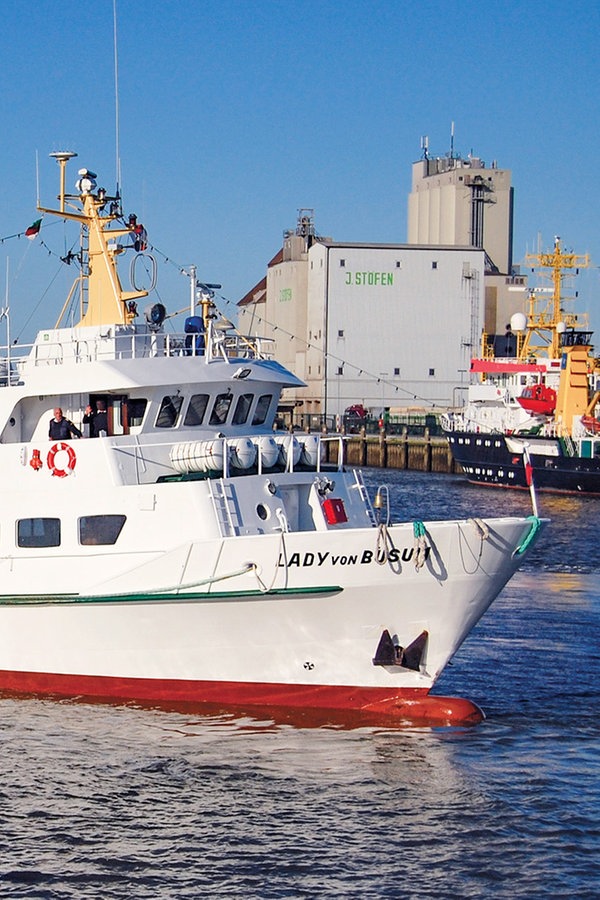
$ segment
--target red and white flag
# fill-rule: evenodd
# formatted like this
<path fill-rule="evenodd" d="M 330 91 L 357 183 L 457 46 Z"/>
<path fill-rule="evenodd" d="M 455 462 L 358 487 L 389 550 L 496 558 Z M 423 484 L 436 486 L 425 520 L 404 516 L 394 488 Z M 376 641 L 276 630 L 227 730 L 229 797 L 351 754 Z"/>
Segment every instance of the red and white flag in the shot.
<path fill-rule="evenodd" d="M 41 219 L 38 219 L 27 228 L 25 232 L 26 237 L 31 240 L 35 239 L 41 228 Z"/>

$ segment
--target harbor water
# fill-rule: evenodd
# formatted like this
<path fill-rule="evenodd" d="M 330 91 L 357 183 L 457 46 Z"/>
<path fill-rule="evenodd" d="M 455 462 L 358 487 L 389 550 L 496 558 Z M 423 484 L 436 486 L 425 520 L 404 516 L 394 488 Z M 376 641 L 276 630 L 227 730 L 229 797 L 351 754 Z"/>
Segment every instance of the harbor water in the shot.
<path fill-rule="evenodd" d="M 600 894 L 600 588 L 597 533 L 600 499 L 546 495 L 539 498 L 540 514 L 553 519 L 529 558 L 476 628 L 436 686 L 435 693 L 470 697 L 486 711 L 486 721 L 471 729 L 306 727 L 302 724 L 223 711 L 208 714 L 0 696 L 0 898 L 50 900 L 192 899 L 200 897 L 285 898 L 597 898 Z M 388 483 L 395 520 L 526 514 L 531 511 L 527 494 L 470 486 L 461 477 L 370 469 L 364 475 L 372 494 L 378 484 Z"/>

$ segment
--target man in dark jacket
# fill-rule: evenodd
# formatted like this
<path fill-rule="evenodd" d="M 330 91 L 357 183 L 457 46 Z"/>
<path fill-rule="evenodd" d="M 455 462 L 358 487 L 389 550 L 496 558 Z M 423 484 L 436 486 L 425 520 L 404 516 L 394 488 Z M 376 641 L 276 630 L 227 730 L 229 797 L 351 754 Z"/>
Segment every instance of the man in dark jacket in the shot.
<path fill-rule="evenodd" d="M 108 419 L 105 401 L 99 400 L 97 403 L 97 408 L 95 412 L 92 407 L 88 404 L 83 417 L 83 423 L 90 426 L 89 436 L 92 437 L 106 436 L 108 433 Z"/>
<path fill-rule="evenodd" d="M 54 408 L 54 417 L 50 420 L 49 427 L 49 438 L 52 440 L 65 440 L 71 438 L 81 438 L 81 431 L 70 421 L 63 417 L 63 413 L 61 408 Z"/>

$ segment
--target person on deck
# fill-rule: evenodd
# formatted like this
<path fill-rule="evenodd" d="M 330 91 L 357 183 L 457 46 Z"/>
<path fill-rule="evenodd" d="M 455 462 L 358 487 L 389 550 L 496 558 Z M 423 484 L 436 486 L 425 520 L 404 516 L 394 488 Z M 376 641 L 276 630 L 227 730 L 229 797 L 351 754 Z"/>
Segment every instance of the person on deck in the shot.
<path fill-rule="evenodd" d="M 104 401 L 98 399 L 96 411 L 89 404 L 86 408 L 83 418 L 83 424 L 89 424 L 89 437 L 97 437 L 108 434 L 108 420 L 106 406 Z"/>
<path fill-rule="evenodd" d="M 69 420 L 64 417 L 61 408 L 54 408 L 54 415 L 49 424 L 49 438 L 52 440 L 65 440 L 71 438 L 81 438 L 83 433 Z"/>

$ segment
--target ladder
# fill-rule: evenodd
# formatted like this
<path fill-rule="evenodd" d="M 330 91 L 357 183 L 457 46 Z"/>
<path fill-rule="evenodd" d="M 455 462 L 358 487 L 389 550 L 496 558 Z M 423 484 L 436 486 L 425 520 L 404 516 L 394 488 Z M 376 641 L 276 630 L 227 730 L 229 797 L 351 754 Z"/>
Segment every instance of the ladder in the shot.
<path fill-rule="evenodd" d="M 373 526 L 378 525 L 375 515 L 366 487 L 364 483 L 361 471 L 355 468 L 354 473 L 354 477 L 359 494 L 365 506 L 370 521 Z"/>
<path fill-rule="evenodd" d="M 576 449 L 573 441 L 571 436 L 565 434 L 562 438 L 564 450 L 566 456 L 572 457 L 576 456 Z"/>
<path fill-rule="evenodd" d="M 241 527 L 241 521 L 233 487 L 231 482 L 225 482 L 223 478 L 207 481 L 210 496 L 222 537 L 229 537 L 240 533 Z"/>

